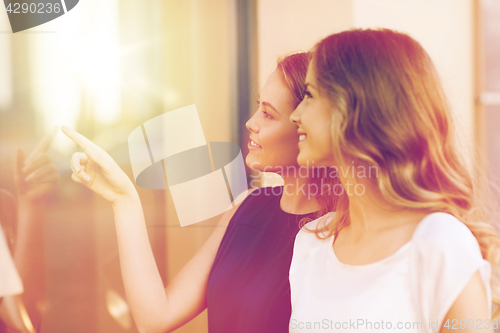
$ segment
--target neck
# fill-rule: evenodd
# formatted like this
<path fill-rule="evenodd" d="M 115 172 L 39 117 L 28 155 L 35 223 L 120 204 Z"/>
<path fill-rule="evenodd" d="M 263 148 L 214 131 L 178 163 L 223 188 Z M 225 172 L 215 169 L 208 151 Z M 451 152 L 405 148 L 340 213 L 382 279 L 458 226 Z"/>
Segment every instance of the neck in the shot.
<path fill-rule="evenodd" d="M 424 216 L 428 213 L 394 205 L 384 199 L 375 181 L 367 179 L 357 179 L 358 188 L 357 194 L 354 190 L 352 179 L 349 193 L 349 186 L 344 186 L 349 196 L 349 215 L 350 219 L 349 232 L 355 237 L 362 237 L 366 235 L 381 232 L 401 225 L 407 222 L 414 222 L 417 217 Z"/>
<path fill-rule="evenodd" d="M 314 212 L 320 210 L 321 207 L 316 198 L 316 188 L 309 186 L 311 183 L 310 179 L 306 177 L 300 177 L 300 174 L 296 177 L 292 177 L 281 175 L 284 180 L 284 184 L 283 193 L 280 202 L 280 206 L 283 211 L 293 214 L 305 214 Z"/>

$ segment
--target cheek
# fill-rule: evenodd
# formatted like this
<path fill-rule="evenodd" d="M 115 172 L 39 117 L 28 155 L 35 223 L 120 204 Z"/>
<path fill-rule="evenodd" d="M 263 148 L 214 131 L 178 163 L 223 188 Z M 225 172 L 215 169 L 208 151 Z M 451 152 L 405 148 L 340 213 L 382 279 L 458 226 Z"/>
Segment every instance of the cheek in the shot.
<path fill-rule="evenodd" d="M 279 143 L 280 148 L 278 149 L 283 149 L 284 151 L 282 152 L 289 151 L 292 153 L 298 153 L 298 136 L 296 127 L 292 127 L 282 131 L 280 137 L 280 145 Z"/>
<path fill-rule="evenodd" d="M 331 119 L 326 117 L 324 117 L 321 122 L 321 129 L 319 129 L 321 132 L 323 136 L 323 138 L 329 142 L 331 141 L 332 133 L 331 123 Z"/>
<path fill-rule="evenodd" d="M 273 142 L 271 145 L 271 149 L 267 150 L 269 153 L 269 157 L 272 158 L 275 164 L 288 165 L 296 163 L 297 155 L 299 154 L 298 141 L 298 137 L 295 126 L 285 126 L 281 127 L 274 132 Z"/>
<path fill-rule="evenodd" d="M 314 102 L 310 101 L 305 101 L 307 102 L 303 102 L 304 104 L 302 115 L 300 121 L 300 122 L 305 129 L 306 131 L 313 130 L 317 128 L 321 125 L 321 119 L 318 118 L 319 114 Z"/>
<path fill-rule="evenodd" d="M 282 149 L 288 146 L 292 147 L 297 145 L 298 141 L 297 129 L 294 125 L 288 124 L 280 124 L 269 129 L 268 134 L 270 135 L 266 135 L 266 142 L 270 143 L 272 144 L 268 145 L 274 149 Z"/>
<path fill-rule="evenodd" d="M 332 135 L 332 128 L 330 127 L 330 123 L 324 123 L 327 125 L 323 127 L 322 133 L 323 132 L 321 139 L 322 155 L 327 162 L 328 160 L 328 164 L 334 164 L 334 158 L 333 160 L 334 152 L 334 144 L 332 140 L 333 136 Z"/>
<path fill-rule="evenodd" d="M 331 119 L 324 119 L 324 122 L 321 130 L 322 136 L 322 142 L 325 148 L 331 151 L 332 145 L 332 129 L 330 125 L 331 125 Z"/>
<path fill-rule="evenodd" d="M 308 133 L 308 140 L 316 151 L 321 152 L 322 155 L 328 154 L 331 150 L 332 145 L 332 141 L 331 124 L 332 120 L 330 114 L 326 111 L 316 107 L 315 112 L 311 112 L 304 117 L 303 123 Z"/>

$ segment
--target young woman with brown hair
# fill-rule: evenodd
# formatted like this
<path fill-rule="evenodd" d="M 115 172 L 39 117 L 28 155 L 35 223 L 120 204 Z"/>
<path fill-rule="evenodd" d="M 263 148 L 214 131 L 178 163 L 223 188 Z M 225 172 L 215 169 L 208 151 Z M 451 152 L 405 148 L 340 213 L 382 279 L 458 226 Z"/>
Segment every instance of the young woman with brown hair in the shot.
<path fill-rule="evenodd" d="M 140 332 L 162 332 L 171 331 L 183 325 L 207 308 L 209 332 L 273 332 L 288 332 L 288 323 L 291 309 L 288 276 L 294 238 L 299 229 L 299 222 L 305 218 L 318 216 L 322 208 L 325 212 L 333 209 L 331 200 L 322 205 L 321 196 L 312 196 L 297 189 L 320 179 L 305 178 L 287 171 L 299 168 L 296 159 L 298 152 L 296 126 L 289 121 L 289 116 L 301 100 L 309 58 L 307 53 L 289 55 L 278 62 L 277 68 L 270 76 L 260 93 L 258 110 L 246 124 L 250 131 L 249 152 L 245 162 L 253 169 L 280 173 L 285 182 L 284 186 L 273 190 L 269 188 L 257 189 L 249 194 L 241 204 L 223 215 L 220 224 L 223 228 L 216 228 L 205 244 L 164 289 L 149 243 L 144 219 L 138 195 L 132 182 L 106 152 L 79 134 L 67 128 L 63 128 L 64 133 L 85 149 L 85 153 L 74 153 L 72 160 L 73 180 L 86 186 L 109 201 L 113 205 L 123 280 L 127 297 L 136 323 Z"/>

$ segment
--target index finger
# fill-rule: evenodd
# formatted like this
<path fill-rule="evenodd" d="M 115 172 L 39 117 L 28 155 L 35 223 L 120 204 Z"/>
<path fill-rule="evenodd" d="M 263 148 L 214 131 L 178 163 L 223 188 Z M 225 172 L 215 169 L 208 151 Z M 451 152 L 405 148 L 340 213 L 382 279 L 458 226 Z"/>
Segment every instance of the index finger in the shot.
<path fill-rule="evenodd" d="M 66 126 L 63 126 L 62 129 L 63 133 L 65 134 L 82 148 L 84 149 L 85 153 L 88 157 L 91 160 L 101 167 L 104 171 L 109 173 L 113 172 L 114 168 L 118 166 L 110 156 L 101 148 L 81 134 L 73 130 Z"/>
<path fill-rule="evenodd" d="M 32 153 L 30 155 L 27 162 L 34 158 L 36 156 L 42 153 L 46 153 L 49 149 L 52 143 L 58 132 L 59 126 L 55 126 L 49 133 L 44 136 L 42 140 Z"/>
<path fill-rule="evenodd" d="M 93 149 L 97 146 L 91 141 L 84 136 L 77 132 L 66 126 L 62 126 L 61 131 L 67 136 L 77 144 L 83 149 L 85 150 L 89 147 Z"/>

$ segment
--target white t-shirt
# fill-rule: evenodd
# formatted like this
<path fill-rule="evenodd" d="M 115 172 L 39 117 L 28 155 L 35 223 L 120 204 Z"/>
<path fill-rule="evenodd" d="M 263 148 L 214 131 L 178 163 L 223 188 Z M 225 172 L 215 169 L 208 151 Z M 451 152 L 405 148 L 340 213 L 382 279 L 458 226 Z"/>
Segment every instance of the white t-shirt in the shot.
<path fill-rule="evenodd" d="M 325 239 L 318 239 L 316 235 L 303 229 L 315 230 L 321 218 L 307 224 L 297 235 L 290 270 L 292 313 L 290 321 L 290 332 L 381 332 L 385 331 L 402 332 L 438 332 L 444 318 L 453 303 L 475 272 L 479 271 L 486 290 L 490 315 L 492 302 L 490 283 L 491 267 L 488 261 L 483 259 L 477 241 L 466 225 L 450 214 L 439 212 L 427 215 L 420 221 L 413 234 L 411 240 L 391 255 L 379 261 L 364 265 L 351 265 L 340 262 L 337 258 L 333 249 L 333 236 Z M 486 321 L 469 323 L 475 327 L 488 328 Z M 329 212 L 324 221 L 328 223 L 334 215 Z"/>
<path fill-rule="evenodd" d="M 12 258 L 4 235 L 3 230 L 0 225 L 0 298 L 7 295 L 12 295 L 19 294 L 23 292 L 23 286 L 20 278 L 16 269 Z"/>

